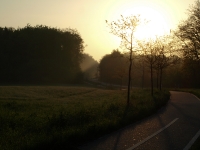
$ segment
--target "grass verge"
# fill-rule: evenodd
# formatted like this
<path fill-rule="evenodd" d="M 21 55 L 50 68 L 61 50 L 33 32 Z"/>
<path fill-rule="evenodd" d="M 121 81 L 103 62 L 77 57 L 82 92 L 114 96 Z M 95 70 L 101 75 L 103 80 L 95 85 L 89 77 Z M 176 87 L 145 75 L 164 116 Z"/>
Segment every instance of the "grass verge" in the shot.
<path fill-rule="evenodd" d="M 0 149 L 31 149 L 76 149 L 75 145 L 78 145 L 101 136 L 112 132 L 122 127 L 148 116 L 157 111 L 161 107 L 167 103 L 170 95 L 168 91 L 155 91 L 154 97 L 151 97 L 149 89 L 133 89 L 131 96 L 131 100 L 128 108 L 126 104 L 126 91 L 114 90 L 107 90 L 83 87 L 40 86 L 5 86 L 0 88 Z"/>

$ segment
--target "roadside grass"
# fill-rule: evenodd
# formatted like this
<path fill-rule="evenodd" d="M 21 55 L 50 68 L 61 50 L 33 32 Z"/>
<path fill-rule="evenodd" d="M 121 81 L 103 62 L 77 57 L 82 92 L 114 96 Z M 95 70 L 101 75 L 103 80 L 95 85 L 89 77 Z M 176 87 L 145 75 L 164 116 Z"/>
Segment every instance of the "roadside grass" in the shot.
<path fill-rule="evenodd" d="M 199 98 L 200 98 L 200 89 L 176 89 L 176 91 L 188 92 L 193 94 Z"/>
<path fill-rule="evenodd" d="M 133 89 L 131 95 L 131 100 L 128 108 L 126 104 L 126 91 L 114 90 L 107 90 L 88 87 L 42 86 L 0 86 L 0 149 L 8 150 L 12 149 L 19 150 L 23 150 L 27 149 L 31 150 L 36 149 L 38 150 L 43 149 L 76 149 L 77 146 L 83 143 L 114 131 L 129 124 L 148 116 L 154 113 L 161 107 L 165 105 L 169 99 L 170 95 L 169 91 L 155 91 L 154 97 L 151 97 L 149 89 Z"/>

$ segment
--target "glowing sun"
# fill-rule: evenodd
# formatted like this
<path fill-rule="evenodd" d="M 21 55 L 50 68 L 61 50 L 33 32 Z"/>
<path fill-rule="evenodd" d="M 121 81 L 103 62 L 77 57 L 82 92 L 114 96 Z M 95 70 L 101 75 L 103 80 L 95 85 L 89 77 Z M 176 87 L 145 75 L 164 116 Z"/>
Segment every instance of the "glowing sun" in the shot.
<path fill-rule="evenodd" d="M 139 6 L 141 7 L 129 8 L 123 8 L 123 10 L 121 10 L 121 14 L 124 16 L 137 15 L 139 14 L 142 20 L 146 20 L 148 22 L 138 25 L 135 31 L 135 38 L 142 40 L 151 38 L 155 38 L 156 36 L 160 36 L 169 33 L 170 28 L 164 13 L 159 11 L 154 8 L 149 7 L 145 6 Z"/>

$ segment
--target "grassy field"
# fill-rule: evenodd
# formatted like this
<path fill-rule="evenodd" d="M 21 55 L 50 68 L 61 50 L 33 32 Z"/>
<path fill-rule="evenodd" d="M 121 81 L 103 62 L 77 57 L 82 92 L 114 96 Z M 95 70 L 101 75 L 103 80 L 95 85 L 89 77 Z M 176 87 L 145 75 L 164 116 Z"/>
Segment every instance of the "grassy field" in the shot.
<path fill-rule="evenodd" d="M 76 149 L 75 146 L 109 133 L 152 114 L 161 107 L 166 104 L 170 96 L 168 91 L 162 92 L 155 91 L 153 99 L 150 95 L 150 90 L 146 89 L 132 89 L 130 105 L 128 108 L 126 102 L 126 95 L 127 91 L 113 90 L 107 90 L 88 87 L 76 87 L 54 86 L 0 86 L 0 149 L 5 150 L 16 149 L 14 150 L 37 149 Z"/>

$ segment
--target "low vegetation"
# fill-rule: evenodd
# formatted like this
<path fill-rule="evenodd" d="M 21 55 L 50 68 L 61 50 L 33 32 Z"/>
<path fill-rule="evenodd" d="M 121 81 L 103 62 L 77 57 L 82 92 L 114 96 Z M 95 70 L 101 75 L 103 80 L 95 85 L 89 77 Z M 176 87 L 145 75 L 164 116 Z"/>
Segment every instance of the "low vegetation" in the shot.
<path fill-rule="evenodd" d="M 188 92 L 193 94 L 199 98 L 200 98 L 200 89 L 181 89 L 181 91 L 183 91 Z"/>
<path fill-rule="evenodd" d="M 126 106 L 126 95 L 127 91 L 119 90 L 106 90 L 87 87 L 43 86 L 5 86 L 0 88 L 0 149 L 66 149 L 70 147 L 70 149 L 76 148 L 73 145 L 78 145 L 101 136 L 109 133 L 122 127 L 145 117 L 153 113 L 168 102 L 170 95 L 168 91 L 160 92 L 156 90 L 153 99 L 149 89 L 132 89 L 131 98 L 129 107 Z"/>

